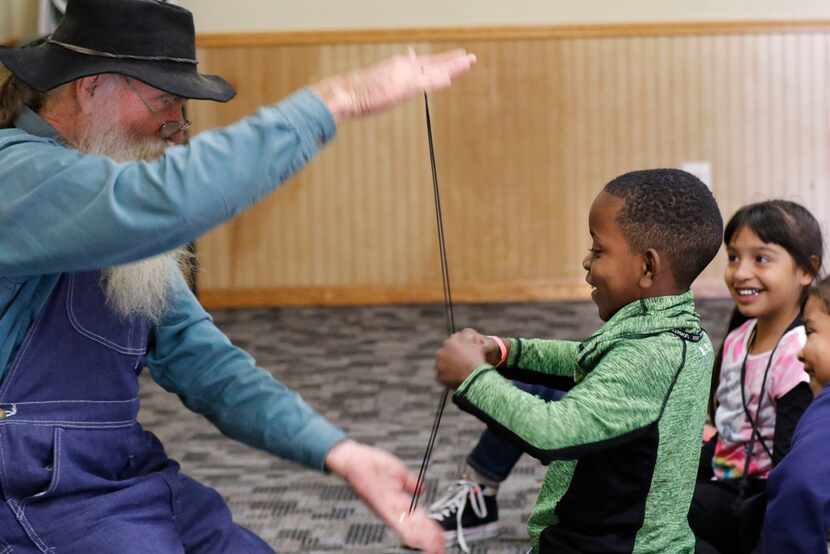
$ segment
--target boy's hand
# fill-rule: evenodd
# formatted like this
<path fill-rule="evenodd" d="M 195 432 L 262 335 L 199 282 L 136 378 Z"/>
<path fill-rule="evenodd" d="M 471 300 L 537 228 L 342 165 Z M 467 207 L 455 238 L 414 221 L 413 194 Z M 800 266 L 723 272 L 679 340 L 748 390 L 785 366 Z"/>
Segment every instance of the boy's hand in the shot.
<path fill-rule="evenodd" d="M 472 329 L 465 329 L 460 332 L 455 333 L 446 340 L 436 356 L 436 380 L 453 389 L 457 388 L 475 369 L 487 363 L 487 356 L 492 340 Z"/>

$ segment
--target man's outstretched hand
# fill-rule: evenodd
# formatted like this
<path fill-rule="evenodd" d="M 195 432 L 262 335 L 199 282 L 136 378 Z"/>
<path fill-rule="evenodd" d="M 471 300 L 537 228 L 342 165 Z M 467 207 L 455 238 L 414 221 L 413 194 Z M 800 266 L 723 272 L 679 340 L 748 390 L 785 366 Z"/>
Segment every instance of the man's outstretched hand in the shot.
<path fill-rule="evenodd" d="M 357 443 L 351 440 L 345 440 L 331 449 L 326 458 L 326 466 L 334 473 L 344 478 L 351 486 L 357 494 L 386 524 L 397 532 L 403 544 L 431 554 L 441 554 L 445 552 L 443 531 L 435 521 L 429 518 L 423 510 L 419 509 L 409 516 L 409 508 L 416 485 L 417 479 L 398 458 L 382 450 Z"/>
<path fill-rule="evenodd" d="M 381 111 L 398 104 L 418 94 L 448 87 L 453 79 L 467 71 L 476 61 L 476 56 L 461 49 L 433 55 L 418 56 L 413 53 L 397 56 L 349 74 L 329 78 L 311 87 L 322 98 L 337 121 Z"/>

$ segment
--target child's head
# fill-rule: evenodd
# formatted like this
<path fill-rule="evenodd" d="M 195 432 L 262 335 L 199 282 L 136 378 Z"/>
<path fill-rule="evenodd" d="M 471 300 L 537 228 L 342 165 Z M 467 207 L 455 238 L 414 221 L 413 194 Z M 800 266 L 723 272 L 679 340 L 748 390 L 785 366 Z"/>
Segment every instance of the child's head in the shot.
<path fill-rule="evenodd" d="M 589 254 L 582 263 L 587 272 L 586 281 L 593 287 L 592 298 L 597 305 L 600 317 L 606 321 L 623 306 L 638 299 L 677 293 L 685 290 L 715 256 L 720 246 L 723 223 L 716 201 L 707 187 L 693 175 L 677 169 L 654 169 L 628 173 L 610 181 L 594 200 L 589 215 L 589 229 L 593 242 Z"/>
<path fill-rule="evenodd" d="M 804 363 L 806 372 L 810 375 L 811 384 L 814 394 L 818 394 L 822 388 L 830 382 L 830 278 L 824 278 L 817 284 L 810 288 L 807 302 L 804 311 L 804 321 L 807 334 L 807 341 L 799 355 L 799 359 Z"/>
<path fill-rule="evenodd" d="M 782 200 L 771 200 L 744 206 L 729 220 L 724 233 L 724 243 L 727 249 L 728 261 L 724 278 L 739 312 L 746 318 L 771 318 L 790 315 L 800 310 L 807 296 L 807 289 L 820 271 L 823 248 L 822 236 L 818 223 L 808 210 L 796 203 Z"/>

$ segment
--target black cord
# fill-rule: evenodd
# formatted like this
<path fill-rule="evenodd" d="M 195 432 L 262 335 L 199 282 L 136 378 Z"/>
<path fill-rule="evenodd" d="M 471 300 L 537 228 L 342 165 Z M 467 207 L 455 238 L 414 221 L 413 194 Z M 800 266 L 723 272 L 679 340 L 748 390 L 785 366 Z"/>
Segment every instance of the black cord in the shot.
<path fill-rule="evenodd" d="M 448 334 L 452 335 L 455 331 L 455 325 L 447 255 L 441 200 L 433 138 L 428 96 L 424 92 L 424 103 L 432 177 L 439 249 L 441 265 L 445 316 Z M 409 514 L 413 513 L 417 506 L 421 494 L 440 425 L 449 394 L 449 389 L 445 388 L 440 399 L 426 449 L 420 467 L 415 490 L 410 505 Z"/>
<path fill-rule="evenodd" d="M 742 363 L 740 371 L 740 382 L 742 405 L 745 415 L 749 422 L 752 430 L 749 442 L 745 448 L 746 459 L 739 489 L 739 497 L 743 499 L 748 491 L 750 462 L 753 454 L 755 440 L 757 438 L 766 454 L 773 460 L 773 454 L 767 446 L 758 427 L 758 423 L 767 381 L 772 362 L 777 349 L 786 334 L 791 330 L 801 324 L 801 318 L 800 313 L 788 327 L 776 343 L 767 362 L 759 394 L 758 405 L 756 412 L 755 419 L 752 418 L 746 398 L 744 382 L 746 373 L 746 363 L 749 351 L 754 341 L 757 325 L 753 328 L 752 333 L 747 343 L 747 351 Z"/>
<path fill-rule="evenodd" d="M 752 431 L 749 442 L 745 448 L 746 456 L 743 475 L 744 479 L 748 478 L 748 473 L 750 461 L 754 450 L 754 443 L 757 438 L 766 453 L 772 458 L 772 455 L 765 443 L 758 427 L 758 422 L 763 401 L 763 397 L 767 380 L 773 357 L 780 341 L 776 343 L 767 361 L 761 386 L 756 414 L 754 419 L 752 418 L 746 398 L 745 388 L 746 362 L 750 348 L 755 336 L 755 330 L 754 328 L 752 334 L 748 343 L 747 352 L 742 362 L 740 373 L 740 382 L 742 405 L 745 415 L 750 424 Z"/>
<path fill-rule="evenodd" d="M 425 92 L 424 99 L 425 113 L 433 186 L 440 257 L 441 263 L 445 313 L 448 335 L 455 333 L 455 325 L 449 272 L 443 218 L 443 214 L 437 170 L 437 166 L 435 153 L 428 97 Z"/>

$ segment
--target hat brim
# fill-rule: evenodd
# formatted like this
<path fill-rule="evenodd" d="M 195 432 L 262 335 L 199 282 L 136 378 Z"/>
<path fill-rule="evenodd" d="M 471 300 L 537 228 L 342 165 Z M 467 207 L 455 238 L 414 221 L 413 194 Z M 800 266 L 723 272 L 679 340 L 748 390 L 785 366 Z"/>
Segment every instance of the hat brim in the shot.
<path fill-rule="evenodd" d="M 0 62 L 15 76 L 36 90 L 43 92 L 81 78 L 104 73 L 118 73 L 137 79 L 149 85 L 182 98 L 226 102 L 233 98 L 236 93 L 233 87 L 221 77 L 197 73 L 191 64 L 168 61 L 151 61 L 110 58 L 81 54 L 47 42 L 36 46 L 21 48 L 0 47 Z"/>

